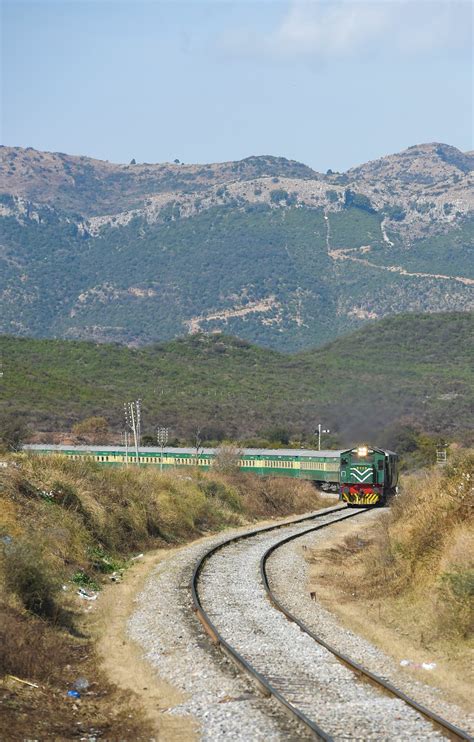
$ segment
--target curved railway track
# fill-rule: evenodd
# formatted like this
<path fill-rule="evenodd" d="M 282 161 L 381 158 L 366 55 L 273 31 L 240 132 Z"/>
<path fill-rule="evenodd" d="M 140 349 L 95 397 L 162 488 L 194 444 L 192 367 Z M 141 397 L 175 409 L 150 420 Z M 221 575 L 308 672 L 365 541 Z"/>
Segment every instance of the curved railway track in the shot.
<path fill-rule="evenodd" d="M 399 738 L 438 739 L 473 740 L 471 736 L 400 691 L 386 680 L 374 674 L 324 641 L 284 607 L 272 591 L 266 568 L 272 553 L 288 542 L 346 519 L 362 515 L 366 510 L 349 510 L 343 505 L 285 523 L 252 530 L 223 541 L 205 553 L 196 564 L 192 579 L 192 597 L 195 611 L 209 636 L 234 663 L 253 680 L 264 694 L 274 698 L 317 739 L 326 740 L 354 738 L 390 739 L 398 725 L 396 720 L 386 736 L 380 736 L 380 729 L 371 731 L 362 716 L 368 712 L 366 693 L 376 695 L 379 706 L 378 716 L 390 726 L 385 715 L 392 714 L 395 720 L 400 719 L 401 707 L 411 719 Z M 239 591 L 240 583 L 245 584 L 245 566 L 249 549 L 254 559 L 257 555 L 261 584 L 253 584 L 256 604 L 262 585 L 267 614 L 260 596 L 260 615 L 256 617 L 249 608 L 249 592 Z M 304 636 L 305 648 L 300 647 L 300 668 L 285 658 L 285 647 L 277 646 L 280 627 L 276 618 L 287 626 L 292 624 L 298 630 L 291 638 L 293 648 Z M 319 699 L 329 684 L 333 684 L 335 702 Z M 358 717 L 348 728 L 346 716 L 351 703 Z M 290 530 L 289 535 L 273 540 L 273 531 Z M 417 722 L 430 732 L 416 737 Z M 308 641 L 320 654 L 315 658 L 308 650 Z M 212 593 L 214 581 L 221 591 L 216 598 Z M 331 720 L 332 712 L 339 716 L 334 724 Z M 368 683 L 357 683 L 353 673 L 360 679 Z M 217 569 L 211 569 L 212 562 L 218 562 Z M 230 610 L 230 618 L 226 618 L 225 610 Z M 276 610 L 271 611 L 269 600 Z M 317 522 L 308 527 L 310 521 Z"/>

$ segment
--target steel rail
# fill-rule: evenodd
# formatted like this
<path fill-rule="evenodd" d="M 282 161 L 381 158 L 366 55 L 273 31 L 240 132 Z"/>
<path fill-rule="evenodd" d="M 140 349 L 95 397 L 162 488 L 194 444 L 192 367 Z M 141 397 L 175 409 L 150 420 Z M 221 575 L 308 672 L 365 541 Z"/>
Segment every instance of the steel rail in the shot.
<path fill-rule="evenodd" d="M 221 635 L 202 605 L 198 589 L 198 582 L 205 563 L 216 553 L 230 544 L 264 533 L 323 517 L 342 511 L 347 512 L 348 508 L 343 506 L 329 509 L 299 518 L 265 527 L 251 530 L 225 540 L 212 548 L 203 555 L 197 563 L 193 572 L 191 588 L 194 609 L 205 630 L 217 646 L 244 672 L 255 682 L 264 695 L 271 696 L 277 700 L 291 716 L 296 717 L 316 738 L 325 742 L 332 742 L 333 738 L 328 734 L 315 722 L 289 701 L 228 642 Z M 336 522 L 361 514 L 364 510 L 357 510 L 349 513 L 339 518 L 306 530 L 302 534 L 329 526 Z"/>
<path fill-rule="evenodd" d="M 462 740 L 473 742 L 473 737 L 463 730 L 454 725 L 401 691 L 395 686 L 378 675 L 372 672 L 332 646 L 310 629 L 280 602 L 270 587 L 266 566 L 269 558 L 278 548 L 309 533 L 319 530 L 322 526 L 316 526 L 297 534 L 293 534 L 272 545 L 263 555 L 260 562 L 260 570 L 261 578 L 269 599 L 274 606 L 285 615 L 287 619 L 293 622 L 304 632 L 320 645 L 330 652 L 349 668 L 364 679 L 401 700 L 413 708 L 435 725 L 447 733 L 449 738 L 455 740 Z"/>

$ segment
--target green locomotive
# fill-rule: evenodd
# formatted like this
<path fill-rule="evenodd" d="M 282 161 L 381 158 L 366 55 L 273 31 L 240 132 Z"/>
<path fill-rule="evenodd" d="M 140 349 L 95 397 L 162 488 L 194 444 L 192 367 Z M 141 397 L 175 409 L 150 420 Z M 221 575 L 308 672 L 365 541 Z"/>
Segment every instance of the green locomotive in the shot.
<path fill-rule="evenodd" d="M 240 470 L 262 476 L 281 476 L 312 480 L 324 490 L 338 492 L 341 499 L 351 505 L 374 505 L 383 503 L 396 486 L 397 472 L 397 457 L 394 453 L 364 446 L 346 451 L 338 450 L 276 449 L 242 449 L 238 451 Z M 158 467 L 164 470 L 184 470 L 196 466 L 203 470 L 209 470 L 219 454 L 219 449 L 207 448 L 194 449 L 190 448 L 140 448 L 137 455 L 135 450 L 117 446 L 76 446 L 31 444 L 24 447 L 27 452 L 47 455 L 54 454 L 64 455 L 77 460 L 85 459 L 109 466 L 137 465 Z"/>
<path fill-rule="evenodd" d="M 340 457 L 340 498 L 350 505 L 367 505 L 384 504 L 389 496 L 395 494 L 398 480 L 398 456 L 393 452 L 366 446 L 361 446 L 356 448 L 341 452 Z"/>

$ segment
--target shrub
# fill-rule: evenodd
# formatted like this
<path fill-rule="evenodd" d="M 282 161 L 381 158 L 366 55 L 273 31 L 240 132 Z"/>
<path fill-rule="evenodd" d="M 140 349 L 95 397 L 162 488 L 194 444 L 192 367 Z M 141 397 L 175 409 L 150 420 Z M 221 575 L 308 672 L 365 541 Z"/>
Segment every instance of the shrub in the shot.
<path fill-rule="evenodd" d="M 12 451 L 17 451 L 21 450 L 24 440 L 29 436 L 30 432 L 26 424 L 21 418 L 16 415 L 5 415 L 0 421 L 0 447 Z"/>
<path fill-rule="evenodd" d="M 239 448 L 231 444 L 224 444 L 219 447 L 214 463 L 214 468 L 218 471 L 225 474 L 235 474 L 239 472 L 239 464 L 242 452 Z"/>
<path fill-rule="evenodd" d="M 108 429 L 108 421 L 103 417 L 97 416 L 92 416 L 74 425 L 71 431 L 78 437 L 92 443 L 105 443 L 107 439 Z"/>
<path fill-rule="evenodd" d="M 59 611 L 56 599 L 61 587 L 60 577 L 45 557 L 41 549 L 35 544 L 20 540 L 9 545 L 4 554 L 5 583 L 6 589 L 16 595 L 27 610 L 39 616 L 54 620 L 58 618 Z"/>
<path fill-rule="evenodd" d="M 287 202 L 289 195 L 287 191 L 283 189 L 274 189 L 270 191 L 270 199 L 273 203 L 278 204 L 282 201 Z"/>
<path fill-rule="evenodd" d="M 375 209 L 373 208 L 369 198 L 363 194 L 357 193 L 347 188 L 344 195 L 344 204 L 346 208 L 353 207 L 360 209 L 369 213 L 375 213 Z"/>

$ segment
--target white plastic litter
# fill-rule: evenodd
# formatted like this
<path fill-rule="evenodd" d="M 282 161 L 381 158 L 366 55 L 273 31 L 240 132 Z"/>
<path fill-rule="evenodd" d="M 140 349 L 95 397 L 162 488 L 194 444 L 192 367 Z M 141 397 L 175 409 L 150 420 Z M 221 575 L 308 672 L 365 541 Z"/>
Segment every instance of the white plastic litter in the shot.
<path fill-rule="evenodd" d="M 97 599 L 97 594 L 93 593 L 89 593 L 83 589 L 81 587 L 77 592 L 77 593 L 81 598 L 86 600 L 93 601 Z"/>

